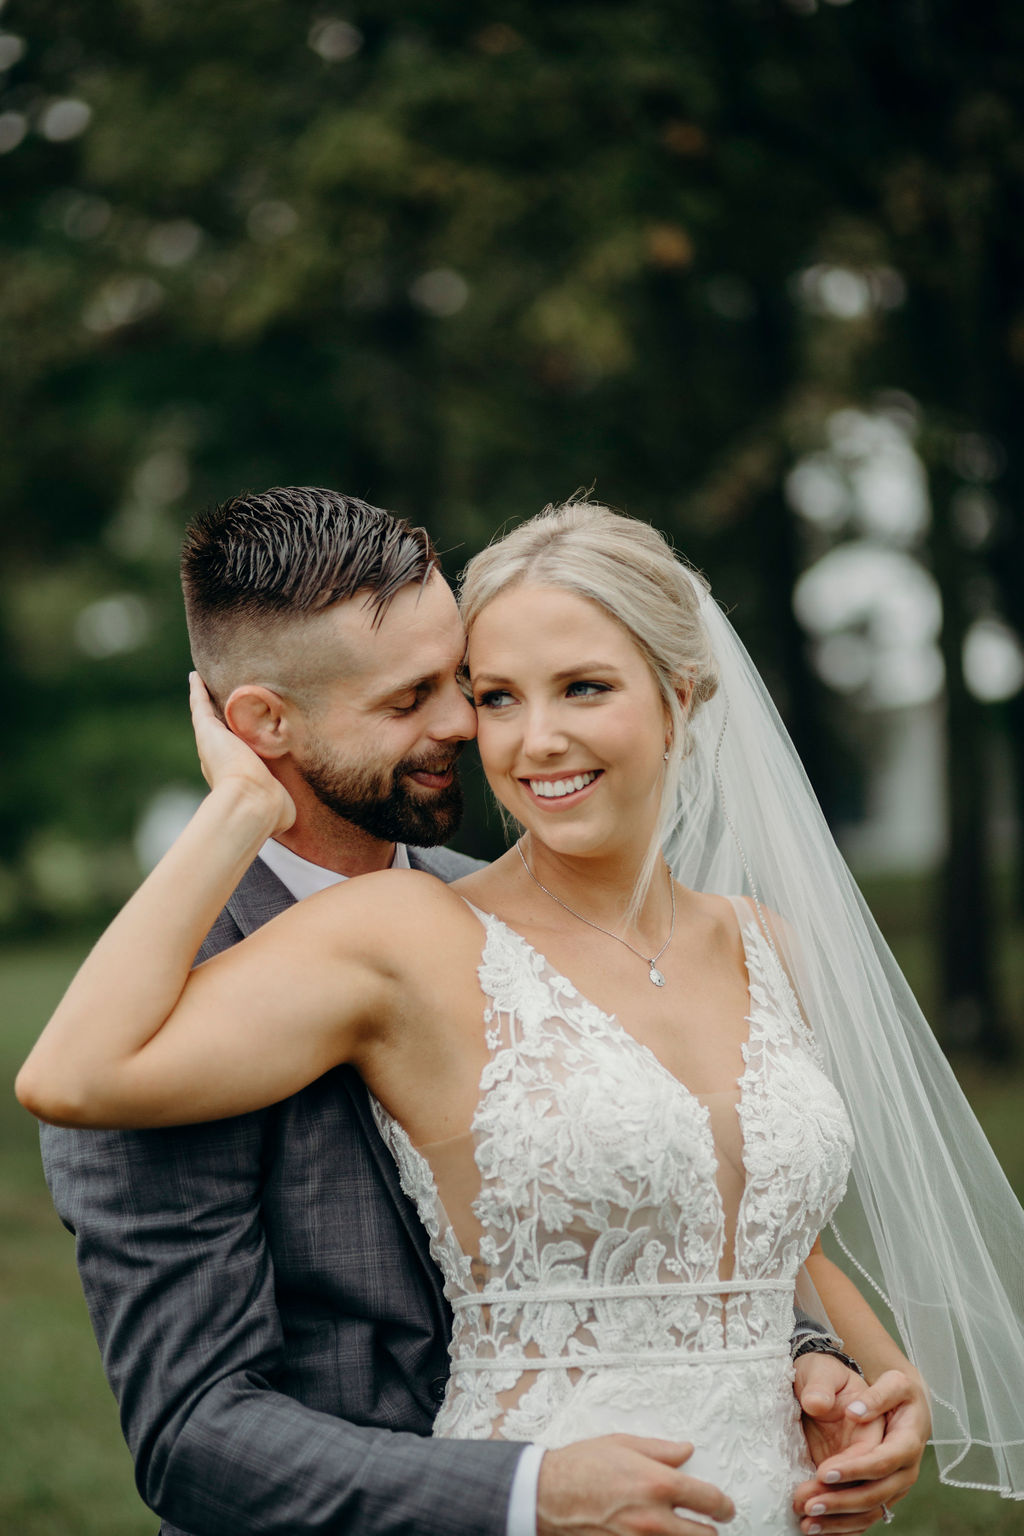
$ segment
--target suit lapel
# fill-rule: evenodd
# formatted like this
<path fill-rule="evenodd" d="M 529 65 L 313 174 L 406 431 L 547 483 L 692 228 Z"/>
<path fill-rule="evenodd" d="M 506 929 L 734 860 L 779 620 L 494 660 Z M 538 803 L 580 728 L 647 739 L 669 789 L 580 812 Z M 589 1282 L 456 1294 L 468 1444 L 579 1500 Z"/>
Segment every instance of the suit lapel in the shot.
<path fill-rule="evenodd" d="M 295 899 L 289 890 L 258 856 L 246 871 L 225 907 L 245 938 L 290 906 L 295 904 Z"/>
<path fill-rule="evenodd" d="M 451 1331 L 451 1318 L 443 1292 L 441 1275 L 430 1253 L 428 1236 L 411 1201 L 402 1190 L 395 1162 L 381 1138 L 376 1126 L 367 1088 L 355 1072 L 340 1074 L 354 1111 L 363 1129 L 367 1146 L 375 1161 L 421 1265 L 424 1279 L 433 1302 L 437 1326 L 447 1334 Z"/>

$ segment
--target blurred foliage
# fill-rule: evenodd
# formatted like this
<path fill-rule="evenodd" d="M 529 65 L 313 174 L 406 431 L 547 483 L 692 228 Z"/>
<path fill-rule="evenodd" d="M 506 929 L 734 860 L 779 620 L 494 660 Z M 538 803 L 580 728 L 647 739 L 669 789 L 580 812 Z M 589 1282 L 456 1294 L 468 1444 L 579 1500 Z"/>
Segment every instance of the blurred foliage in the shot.
<path fill-rule="evenodd" d="M 180 529 L 192 510 L 237 490 L 286 483 L 337 485 L 430 525 L 453 570 L 498 527 L 582 486 L 664 527 L 715 580 L 781 704 L 828 812 L 851 798 L 849 713 L 811 675 L 789 597 L 815 542 L 780 490 L 794 458 L 821 443 L 830 413 L 896 389 L 917 413 L 936 517 L 927 556 L 944 591 L 950 712 L 951 860 L 945 907 L 946 1000 L 967 989 L 988 1021 L 991 1053 L 1005 1048 L 990 951 L 985 819 L 986 745 L 993 729 L 1010 741 L 1020 787 L 1024 703 L 984 709 L 963 688 L 959 655 L 973 613 L 995 611 L 1024 633 L 1020 420 L 1023 347 L 1024 12 L 1006 0 L 982 8 L 965 0 L 726 0 L 479 4 L 370 0 L 338 8 L 289 0 L 7 1 L 0 17 L 0 405 L 9 447 L 0 460 L 0 633 L 12 725 L 0 769 L 0 913 L 23 925 L 97 909 L 131 882 L 131 830 L 158 787 L 196 782 L 182 720 L 187 651 L 174 570 Z M 800 276 L 832 269 L 861 285 L 865 303 L 820 305 Z M 966 536 L 954 513 L 963 489 L 981 489 L 994 510 L 984 537 Z M 462 842 L 495 846 L 478 796 Z"/>

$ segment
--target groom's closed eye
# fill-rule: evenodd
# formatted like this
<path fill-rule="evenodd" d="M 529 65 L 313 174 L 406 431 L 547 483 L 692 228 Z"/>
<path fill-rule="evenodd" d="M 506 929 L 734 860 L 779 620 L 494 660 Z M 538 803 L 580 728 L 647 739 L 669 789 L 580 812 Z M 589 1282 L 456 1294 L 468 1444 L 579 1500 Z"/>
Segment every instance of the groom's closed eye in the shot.
<path fill-rule="evenodd" d="M 378 701 L 378 707 L 399 714 L 408 714 L 420 707 L 436 692 L 442 680 L 442 674 L 436 673 L 431 675 L 406 682 L 386 695 Z"/>

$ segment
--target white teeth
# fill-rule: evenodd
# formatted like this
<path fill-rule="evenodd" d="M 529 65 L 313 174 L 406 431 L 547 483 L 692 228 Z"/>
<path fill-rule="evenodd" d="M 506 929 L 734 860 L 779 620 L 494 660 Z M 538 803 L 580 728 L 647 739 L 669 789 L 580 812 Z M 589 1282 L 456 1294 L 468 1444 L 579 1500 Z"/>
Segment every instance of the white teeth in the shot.
<path fill-rule="evenodd" d="M 534 793 L 542 798 L 555 798 L 562 797 L 582 789 L 592 782 L 597 776 L 597 771 L 592 771 L 562 780 L 549 781 L 543 780 L 529 780 L 530 786 Z"/>

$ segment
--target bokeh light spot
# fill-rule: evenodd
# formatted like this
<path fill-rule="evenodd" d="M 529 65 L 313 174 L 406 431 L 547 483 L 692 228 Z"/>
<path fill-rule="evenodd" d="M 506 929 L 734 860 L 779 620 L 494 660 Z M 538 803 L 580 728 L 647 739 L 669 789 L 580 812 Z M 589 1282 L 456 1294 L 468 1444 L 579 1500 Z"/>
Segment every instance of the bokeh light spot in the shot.
<path fill-rule="evenodd" d="M 962 661 L 965 681 L 972 694 L 982 702 L 1000 702 L 1016 695 L 1024 685 L 1024 649 L 1015 631 L 998 619 L 988 617 L 976 620 L 969 629 L 964 641 Z"/>
<path fill-rule="evenodd" d="M 54 142 L 62 142 L 72 140 L 82 134 L 88 126 L 92 117 L 92 108 L 86 103 L 77 99 L 69 98 L 53 102 L 46 108 L 41 117 L 39 127 L 43 137 Z"/>
<path fill-rule="evenodd" d="M 356 55 L 363 45 L 363 34 L 349 22 L 335 18 L 328 18 L 318 21 L 311 29 L 308 40 L 309 47 L 328 63 L 342 62 Z"/>
<path fill-rule="evenodd" d="M 8 70 L 21 60 L 26 51 L 26 44 L 23 38 L 11 33 L 1 33 L 0 38 L 0 70 Z"/>
<path fill-rule="evenodd" d="M 24 139 L 28 128 L 27 118 L 21 113 L 14 111 L 6 111 L 0 114 L 0 153 L 8 153 L 17 147 Z"/>
<path fill-rule="evenodd" d="M 469 288 L 462 276 L 450 268 L 439 268 L 421 274 L 409 285 L 409 297 L 416 306 L 438 317 L 445 318 L 453 316 L 465 306 L 469 296 Z"/>
<path fill-rule="evenodd" d="M 202 241 L 202 229 L 189 219 L 177 219 L 154 225 L 146 240 L 146 252 L 150 260 L 159 265 L 170 267 L 184 264 L 196 254 Z"/>
<path fill-rule="evenodd" d="M 247 229 L 250 237 L 258 243 L 267 244 L 273 243 L 290 235 L 298 226 L 298 216 L 294 208 L 288 203 L 278 200 L 265 200 L 257 203 L 250 209 L 247 220 Z"/>
<path fill-rule="evenodd" d="M 154 313 L 162 304 L 165 290 L 152 278 L 135 275 L 124 275 L 110 279 L 99 291 L 83 312 L 83 322 L 88 329 L 102 334 L 139 321 Z"/>
<path fill-rule="evenodd" d="M 123 593 L 99 600 L 88 605 L 77 616 L 74 627 L 75 641 L 81 651 L 96 659 L 104 659 L 135 650 L 148 638 L 152 627 L 149 606 L 135 594 Z"/>

